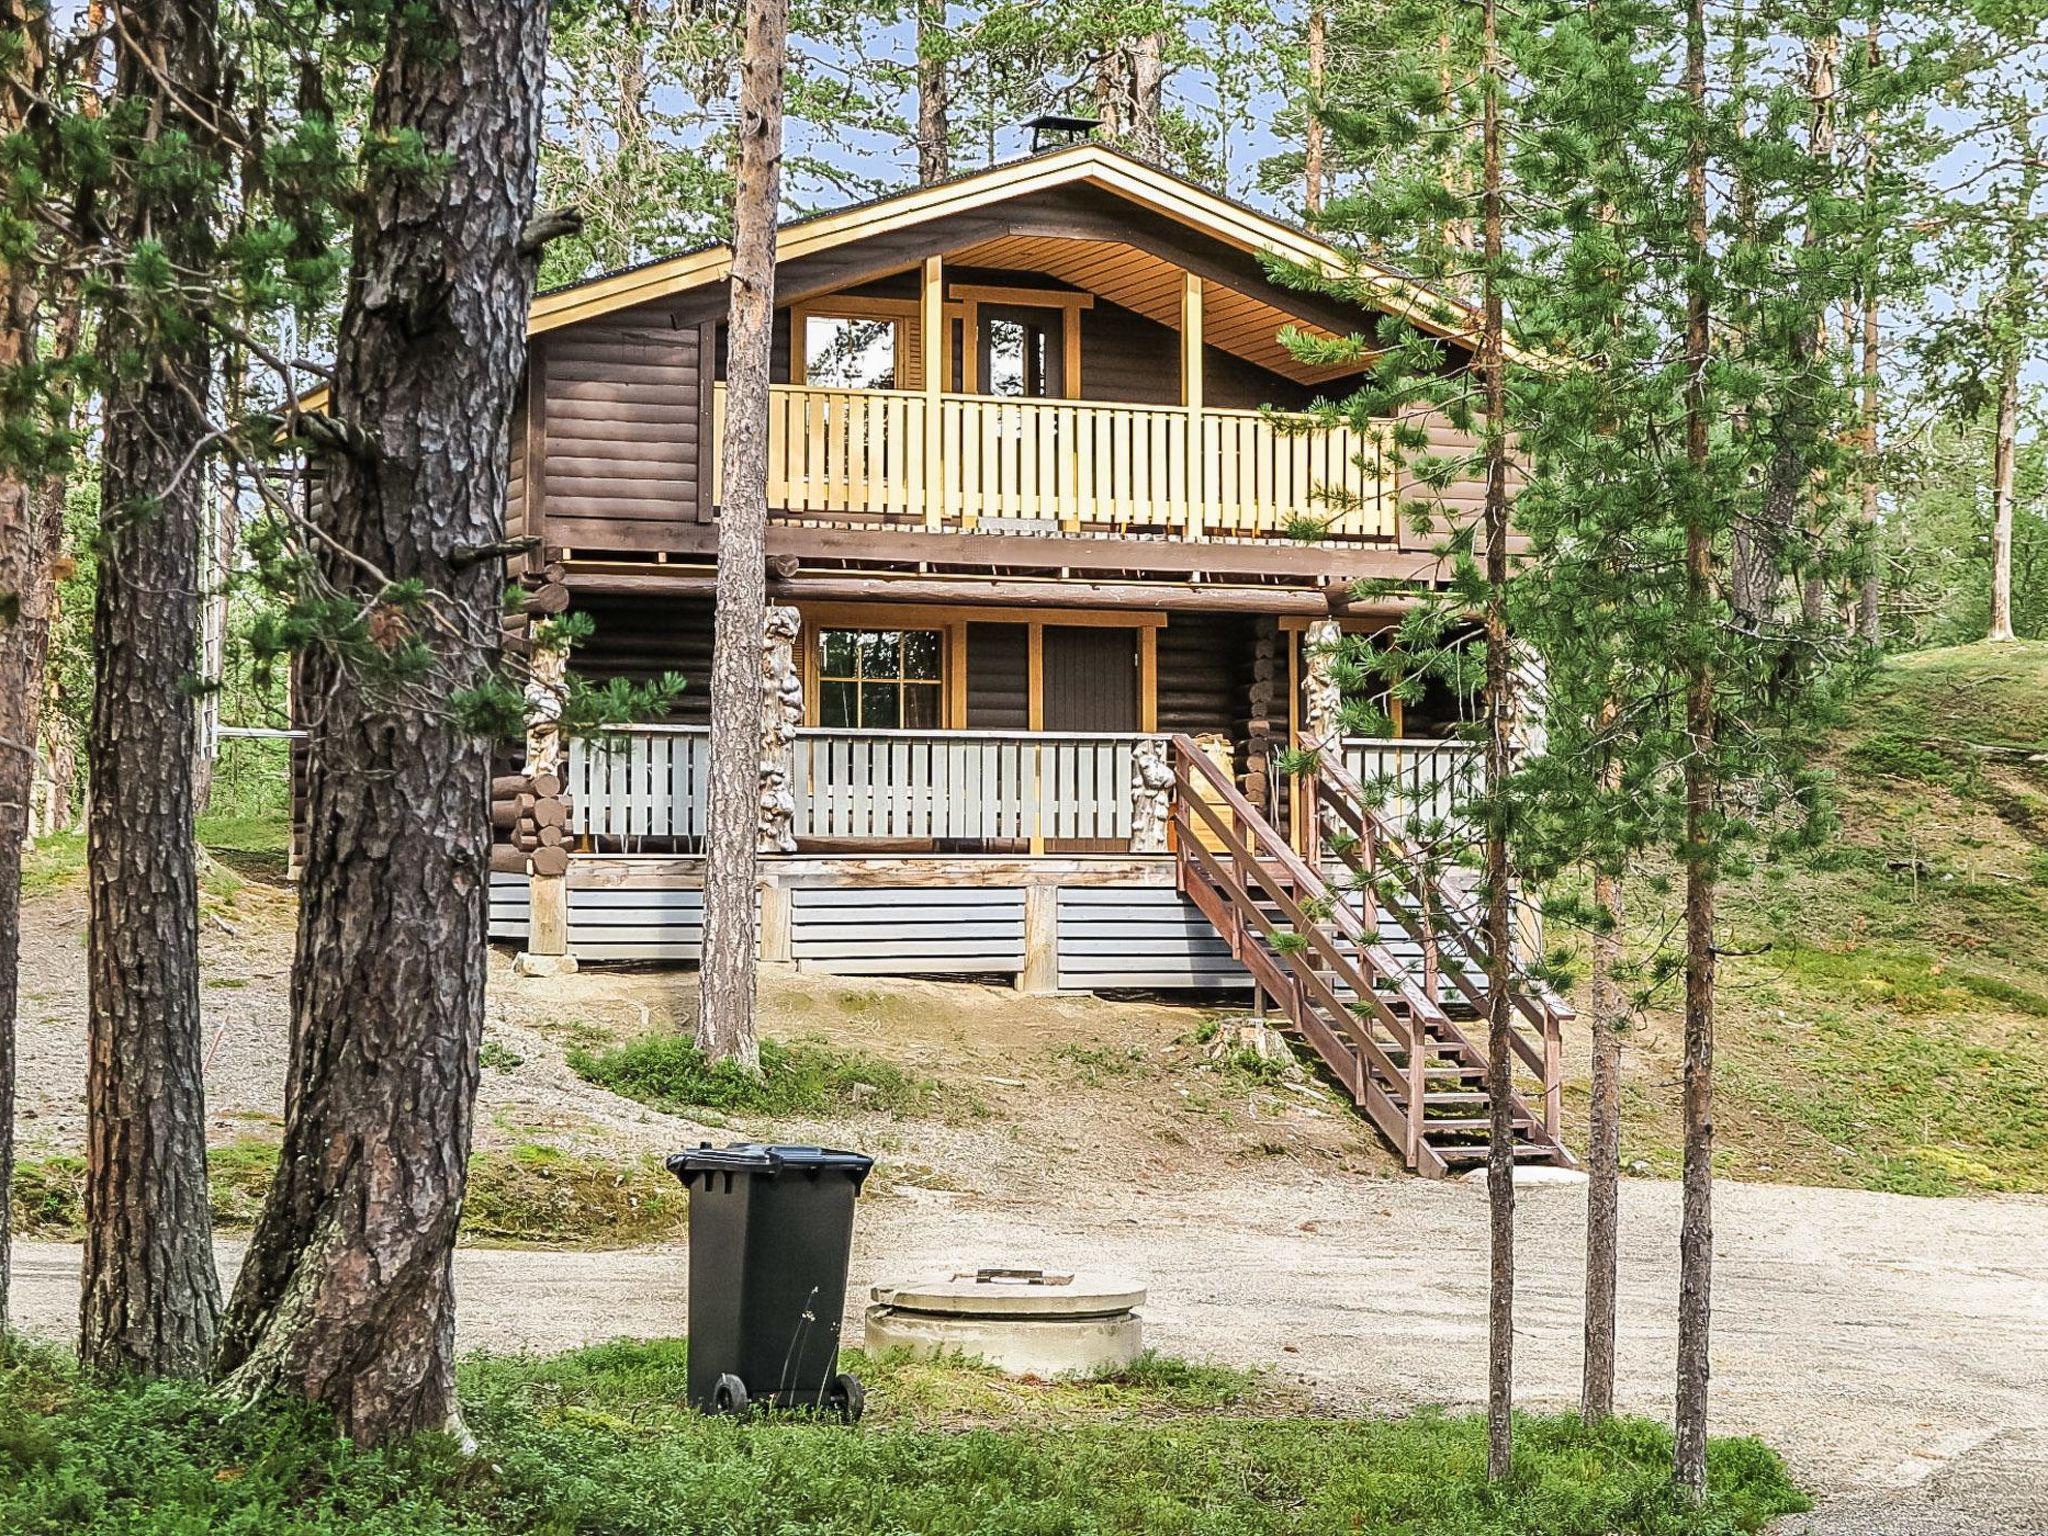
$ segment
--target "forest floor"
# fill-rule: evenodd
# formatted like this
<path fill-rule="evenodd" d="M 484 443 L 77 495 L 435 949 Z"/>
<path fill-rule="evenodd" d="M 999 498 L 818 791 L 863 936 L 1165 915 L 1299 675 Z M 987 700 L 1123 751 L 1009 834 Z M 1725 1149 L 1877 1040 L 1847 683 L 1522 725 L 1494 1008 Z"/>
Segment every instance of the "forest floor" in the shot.
<path fill-rule="evenodd" d="M 637 1103 L 587 1079 L 604 1052 L 687 1029 L 696 1009 L 691 975 L 601 967 L 569 979 L 517 982 L 496 956 L 463 1275 L 477 1342 L 543 1348 L 680 1326 L 679 1264 L 684 1201 L 657 1158 L 681 1145 L 746 1136 L 835 1141 L 877 1153 L 855 1283 L 961 1260 L 1117 1264 L 1151 1280 L 1155 1336 L 1169 1349 L 1267 1370 L 1336 1408 L 1470 1401 L 1484 1354 L 1480 1191 L 1407 1180 L 1376 1134 L 1322 1083 L 1210 1054 L 1214 1010 L 1139 1001 L 1020 997 L 1003 986 L 764 975 L 763 1033 L 837 1065 L 822 1091 L 774 1110 Z M 2048 1109 L 2048 770 L 2028 756 L 2048 751 L 2048 645 L 2016 645 L 1909 656 L 1882 671 L 1822 747 L 1843 827 L 1827 847 L 1762 865 L 1731 883 L 1720 1042 L 1719 1167 L 1723 1177 L 1717 1318 L 1717 1426 L 1766 1435 L 1821 1490 L 2048 1487 L 2048 1202 Z M 227 1233 L 249 1221 L 268 1178 L 280 1122 L 293 907 L 273 826 L 211 823 L 202 932 L 216 1215 Z M 34 855 L 24 916 L 21 1225 L 29 1237 L 74 1232 L 83 1133 L 84 899 L 76 840 L 54 839 Z M 1623 1394 L 1632 1409 L 1666 1411 L 1677 1151 L 1675 999 L 1655 997 L 1629 1042 L 1626 1140 L 1629 1263 Z M 1522 1383 L 1529 1402 L 1565 1406 L 1573 1396 L 1583 1195 L 1570 1187 L 1525 1195 Z M 53 1327 L 69 1316 L 68 1250 L 55 1244 L 24 1253 L 24 1311 Z M 1630 913 L 1637 940 L 1668 924 L 1668 896 L 1645 884 Z M 1572 1053 L 1566 1123 L 1582 1126 L 1584 1060 Z M 2000 1507 L 2001 1530 L 2048 1526 L 2039 1505 Z M 506 1243 L 577 1250 L 537 1256 L 473 1251 Z M 1964 1493 L 1940 1506 L 1970 1519 Z"/>

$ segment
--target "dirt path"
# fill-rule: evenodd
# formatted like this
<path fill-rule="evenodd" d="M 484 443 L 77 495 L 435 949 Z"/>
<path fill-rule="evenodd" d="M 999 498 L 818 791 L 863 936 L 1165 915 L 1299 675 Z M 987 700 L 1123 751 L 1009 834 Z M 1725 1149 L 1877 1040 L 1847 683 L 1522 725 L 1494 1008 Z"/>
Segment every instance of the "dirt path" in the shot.
<path fill-rule="evenodd" d="M 2048 1530 L 2048 1204 L 2028 1201 L 1925 1200 L 1830 1190 L 1725 1183 L 1717 1188 L 1715 1431 L 1756 1433 L 1783 1450 L 1809 1486 L 1844 1499 L 1792 1531 L 1860 1533 Z M 1138 1209 L 1097 1178 L 1025 1203 L 912 1189 L 863 1202 L 855 1282 L 993 1260 L 1112 1268 L 1147 1278 L 1150 1339 L 1168 1352 L 1272 1369 L 1303 1380 L 1332 1407 L 1471 1403 L 1484 1374 L 1484 1203 L 1479 1187 L 1304 1174 L 1277 1162 L 1208 1186 L 1184 1179 L 1153 1185 Z M 656 1336 L 683 1328 L 684 1272 L 679 1249 L 598 1253 L 465 1251 L 458 1264 L 468 1346 L 548 1351 L 615 1336 Z M 1569 1407 L 1576 1397 L 1583 1195 L 1575 1186 L 1523 1190 L 1519 1354 L 1520 1398 L 1530 1406 Z M 1669 1414 L 1677 1186 L 1633 1180 L 1626 1185 L 1621 1396 L 1626 1409 Z M 27 1327 L 58 1332 L 70 1324 L 76 1254 L 66 1245 L 29 1245 L 17 1258 L 17 1312 Z"/>

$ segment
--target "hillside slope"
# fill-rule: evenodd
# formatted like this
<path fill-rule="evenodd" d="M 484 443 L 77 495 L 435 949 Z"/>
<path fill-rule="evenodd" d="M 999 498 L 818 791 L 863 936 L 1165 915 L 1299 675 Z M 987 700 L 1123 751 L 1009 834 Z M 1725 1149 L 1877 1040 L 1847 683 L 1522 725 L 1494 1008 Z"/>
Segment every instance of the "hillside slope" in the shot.
<path fill-rule="evenodd" d="M 1726 889 L 1717 1122 L 1722 1170 L 1735 1177 L 1856 1186 L 1903 1193 L 2048 1190 L 2048 643 L 1931 650 L 1885 663 L 1826 746 L 1842 831 L 1830 848 L 1761 866 Z M 1677 996 L 1661 994 L 1627 1050 L 1625 1157 L 1661 1174 L 1677 1171 Z M 1672 921 L 1674 896 L 1642 890 L 1633 899 L 1632 936 L 1639 945 Z"/>

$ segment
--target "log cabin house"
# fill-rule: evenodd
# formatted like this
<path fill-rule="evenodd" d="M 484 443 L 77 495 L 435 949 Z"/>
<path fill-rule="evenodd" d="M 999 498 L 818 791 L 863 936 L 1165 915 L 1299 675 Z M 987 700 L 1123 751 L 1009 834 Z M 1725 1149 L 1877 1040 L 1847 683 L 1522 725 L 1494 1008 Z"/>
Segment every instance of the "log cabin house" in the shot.
<path fill-rule="evenodd" d="M 1023 990 L 1236 990 L 1271 1003 L 1420 1171 L 1442 1174 L 1485 1154 L 1482 1056 L 1458 1024 L 1485 1004 L 1476 915 L 1460 893 L 1420 882 L 1390 896 L 1367 878 L 1415 815 L 1447 815 L 1469 748 L 1450 737 L 1458 700 L 1407 709 L 1392 740 L 1339 742 L 1326 648 L 1339 632 L 1384 629 L 1405 600 L 1353 601 L 1360 578 L 1396 578 L 1417 592 L 1441 580 L 1433 534 L 1402 525 L 1411 488 L 1348 428 L 1302 431 L 1285 413 L 1350 394 L 1353 376 L 1299 362 L 1280 335 L 1368 336 L 1377 311 L 1400 314 L 1462 350 L 1471 313 L 1395 272 L 1355 267 L 1315 237 L 1099 144 L 1083 143 L 783 227 L 780 237 L 770 436 L 769 622 L 763 639 L 762 958 L 838 974 L 1010 976 Z M 715 245 L 543 293 L 533 305 L 527 385 L 512 422 L 509 532 L 540 541 L 521 574 L 540 608 L 589 612 L 596 632 L 572 663 L 593 678 L 682 672 L 691 682 L 672 717 L 594 741 L 553 742 L 540 723 L 522 771 L 498 780 L 491 931 L 537 959 L 693 961 L 696 956 L 719 483 L 729 249 Z M 1558 1162 L 1558 1004 L 1526 980 L 1516 987 L 1520 1157 Z M 1275 282 L 1270 260 L 1354 277 L 1355 303 Z M 1323 754 L 1312 785 L 1281 783 L 1274 755 L 1304 742 Z M 1431 495 L 1454 516 L 1476 513 L 1484 487 L 1471 480 Z M 1440 421 L 1424 423 L 1449 454 L 1469 446 Z"/>

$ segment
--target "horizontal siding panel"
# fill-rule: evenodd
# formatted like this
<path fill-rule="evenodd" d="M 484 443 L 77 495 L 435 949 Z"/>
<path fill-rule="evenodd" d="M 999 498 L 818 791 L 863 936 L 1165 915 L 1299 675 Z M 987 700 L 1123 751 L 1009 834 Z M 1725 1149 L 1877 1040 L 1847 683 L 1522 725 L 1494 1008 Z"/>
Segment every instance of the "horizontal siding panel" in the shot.
<path fill-rule="evenodd" d="M 1021 915 L 1025 894 L 1018 889 L 965 887 L 892 889 L 840 887 L 797 887 L 792 892 L 795 908 L 805 911 L 819 911 L 830 908 L 877 908 L 899 913 L 909 906 L 928 908 L 947 906 L 1008 906 Z"/>
<path fill-rule="evenodd" d="M 1227 944 L 1197 909 L 1172 888 L 1100 888 L 1068 888 L 1059 891 L 1058 984 L 1063 989 L 1215 989 L 1249 987 L 1250 977 L 1229 953 Z"/>
<path fill-rule="evenodd" d="M 884 975 L 964 974 L 1017 971 L 1023 964 L 1023 892 L 1013 889 L 963 887 L 874 890 L 799 886 L 791 891 L 791 954 L 801 967 L 841 974 Z"/>

